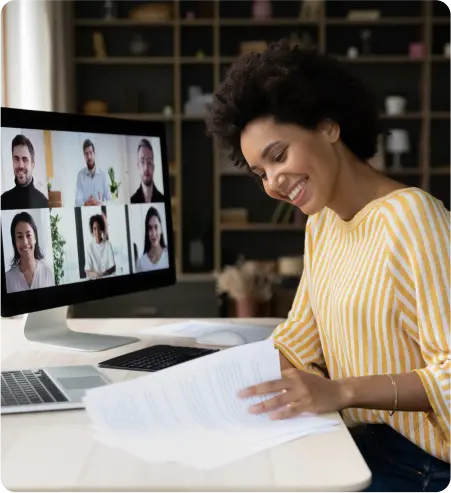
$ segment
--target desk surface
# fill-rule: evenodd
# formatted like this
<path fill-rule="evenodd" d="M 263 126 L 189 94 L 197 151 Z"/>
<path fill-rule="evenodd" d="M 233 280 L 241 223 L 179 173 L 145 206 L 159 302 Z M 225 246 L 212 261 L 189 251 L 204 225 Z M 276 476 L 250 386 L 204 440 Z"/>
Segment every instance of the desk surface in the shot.
<path fill-rule="evenodd" d="M 91 421 L 83 410 L 34 413 L 1 416 L 1 459 L 2 483 L 8 490 L 73 491 L 139 491 L 165 491 L 265 490 L 324 491 L 356 491 L 364 489 L 370 482 L 371 474 L 343 423 L 338 431 L 304 437 L 215 470 L 206 472 L 188 467 L 171 464 L 151 464 L 94 441 L 89 425 Z M 71 329 L 89 332 L 139 336 L 140 342 L 107 351 L 92 353 L 68 351 L 28 342 L 23 336 L 23 320 L 2 319 L 1 342 L 2 369 L 10 369 L 83 364 L 91 364 L 153 344 L 165 342 L 176 345 L 194 345 L 190 339 L 173 339 L 152 335 L 152 327 L 175 321 L 166 319 L 68 320 Z M 115 382 L 143 375 L 139 372 L 101 369 Z M 239 323 L 276 326 L 279 319 L 239 319 Z M 142 335 L 140 331 L 149 327 L 148 335 Z"/>

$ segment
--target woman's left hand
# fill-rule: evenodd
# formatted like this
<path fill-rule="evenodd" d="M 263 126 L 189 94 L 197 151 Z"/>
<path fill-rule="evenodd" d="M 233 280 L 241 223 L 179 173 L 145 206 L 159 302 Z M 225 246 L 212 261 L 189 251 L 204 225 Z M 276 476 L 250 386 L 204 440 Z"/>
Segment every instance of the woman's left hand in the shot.
<path fill-rule="evenodd" d="M 261 403 L 252 406 L 249 410 L 252 414 L 269 413 L 270 419 L 284 419 L 293 417 L 305 412 L 309 413 L 320 414 L 338 411 L 348 407 L 346 394 L 340 382 L 329 379 L 295 369 L 289 369 L 282 372 L 282 379 L 256 385 L 240 391 L 239 397 L 261 396 L 273 393 L 279 394 Z"/>

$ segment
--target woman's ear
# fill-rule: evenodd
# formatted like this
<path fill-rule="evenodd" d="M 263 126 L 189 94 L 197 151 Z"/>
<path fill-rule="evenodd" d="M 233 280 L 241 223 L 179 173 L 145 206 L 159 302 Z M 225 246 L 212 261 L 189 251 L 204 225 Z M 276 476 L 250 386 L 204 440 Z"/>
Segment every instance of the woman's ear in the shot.
<path fill-rule="evenodd" d="M 318 130 L 322 133 L 329 143 L 334 144 L 339 140 L 340 136 L 340 129 L 339 125 L 335 122 L 331 120 L 324 120 L 319 126 Z"/>

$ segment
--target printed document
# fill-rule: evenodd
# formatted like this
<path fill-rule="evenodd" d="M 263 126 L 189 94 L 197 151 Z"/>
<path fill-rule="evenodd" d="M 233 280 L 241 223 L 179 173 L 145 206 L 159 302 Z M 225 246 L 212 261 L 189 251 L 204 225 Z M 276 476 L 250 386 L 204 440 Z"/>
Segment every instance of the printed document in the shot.
<path fill-rule="evenodd" d="M 308 434 L 328 430 L 340 422 L 313 415 L 302 415 L 292 419 L 273 421 L 266 414 L 252 415 L 247 411 L 250 406 L 272 396 L 243 398 L 237 396 L 239 390 L 255 384 L 281 378 L 278 353 L 270 339 L 221 351 L 135 379 L 89 390 L 84 399 L 87 411 L 92 420 L 96 437 L 110 446 L 120 448 L 147 461 L 156 462 L 174 461 L 204 469 L 211 469 Z"/>

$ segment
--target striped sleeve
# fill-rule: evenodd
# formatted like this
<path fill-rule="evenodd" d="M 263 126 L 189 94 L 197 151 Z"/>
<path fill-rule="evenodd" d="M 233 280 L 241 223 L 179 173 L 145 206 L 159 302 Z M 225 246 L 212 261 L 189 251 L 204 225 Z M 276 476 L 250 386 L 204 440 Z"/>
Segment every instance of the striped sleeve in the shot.
<path fill-rule="evenodd" d="M 440 202 L 424 192 L 419 191 L 414 194 L 409 194 L 397 199 L 394 205 L 397 218 L 390 220 L 391 239 L 389 243 L 394 247 L 392 251 L 392 265 L 398 300 L 409 325 L 413 330 L 412 336 L 418 340 L 426 367 L 415 370 L 423 384 L 433 411 L 427 415 L 433 427 L 437 429 L 449 444 L 450 438 L 450 379 L 451 375 L 450 330 L 450 214 Z"/>
<path fill-rule="evenodd" d="M 291 309 L 286 320 L 277 327 L 272 335 L 273 340 L 276 348 L 280 350 L 288 360 L 300 370 L 324 376 L 324 373 L 318 368 L 326 368 L 324 360 L 318 329 L 311 306 L 307 279 L 308 275 L 311 243 L 311 237 L 309 225 L 306 230 L 303 274 Z"/>

